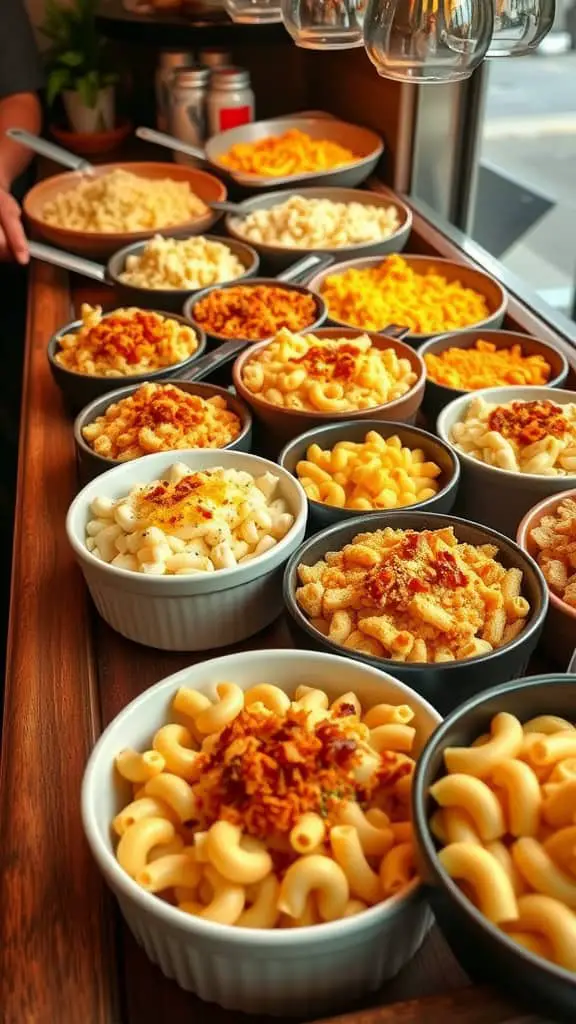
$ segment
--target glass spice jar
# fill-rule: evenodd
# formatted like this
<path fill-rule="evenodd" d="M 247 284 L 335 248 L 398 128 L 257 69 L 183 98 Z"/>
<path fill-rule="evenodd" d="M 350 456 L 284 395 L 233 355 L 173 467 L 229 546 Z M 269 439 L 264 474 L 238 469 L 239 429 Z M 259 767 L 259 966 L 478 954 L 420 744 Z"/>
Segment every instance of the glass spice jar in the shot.
<path fill-rule="evenodd" d="M 252 122 L 254 118 L 254 94 L 251 88 L 249 74 L 245 69 L 230 66 L 214 70 L 210 77 L 210 85 L 207 101 L 207 110 L 208 132 L 210 136 Z"/>

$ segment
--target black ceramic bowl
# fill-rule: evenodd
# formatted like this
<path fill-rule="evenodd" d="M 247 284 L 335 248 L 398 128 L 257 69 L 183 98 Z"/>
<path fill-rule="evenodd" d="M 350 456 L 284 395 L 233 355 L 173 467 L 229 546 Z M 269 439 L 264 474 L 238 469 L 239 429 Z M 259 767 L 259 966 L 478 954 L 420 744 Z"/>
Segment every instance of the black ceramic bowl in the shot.
<path fill-rule="evenodd" d="M 411 511 L 450 512 L 455 502 L 460 474 L 459 462 L 454 452 L 443 441 L 421 429 L 401 422 L 387 422 L 376 420 L 347 421 L 313 429 L 299 436 L 285 446 L 278 457 L 279 464 L 295 475 L 297 463 L 306 457 L 306 451 L 310 445 L 317 444 L 323 449 L 331 449 L 340 441 L 363 442 L 368 431 L 374 431 L 386 438 L 397 435 L 405 446 L 413 449 L 420 448 L 424 450 L 427 461 L 434 461 L 443 471 L 437 479 L 440 489 L 434 497 L 403 507 Z M 352 509 L 336 507 L 308 498 L 309 510 L 309 525 L 317 531 L 334 524 L 356 518 L 360 515 L 372 516 L 382 513 L 382 509 L 364 512 Z"/>
<path fill-rule="evenodd" d="M 523 356 L 542 355 L 551 367 L 551 377 L 545 386 L 560 387 L 565 383 L 569 369 L 567 359 L 561 351 L 550 344 L 520 332 L 497 330 L 474 329 L 451 332 L 429 340 L 419 347 L 418 352 L 424 359 L 427 354 L 439 354 L 447 349 L 454 348 L 468 349 L 474 347 L 477 341 L 482 340 L 493 343 L 497 349 L 508 348 L 514 345 L 521 345 Z M 443 408 L 454 399 L 461 395 L 474 393 L 436 383 L 427 376 L 422 409 L 433 423 Z"/>
<path fill-rule="evenodd" d="M 542 1011 L 546 1020 L 564 1020 L 574 1022 L 576 1015 L 576 975 L 529 952 L 515 943 L 483 916 L 450 878 L 438 861 L 436 841 L 430 831 L 428 822 L 436 806 L 428 792 L 430 786 L 444 773 L 443 752 L 447 746 L 468 745 L 488 730 L 490 720 L 497 712 L 509 712 L 523 721 L 542 714 L 551 714 L 574 720 L 576 703 L 576 675 L 543 675 L 516 680 L 478 694 L 454 712 L 435 730 L 418 759 L 412 790 L 413 820 L 421 876 L 438 923 L 459 962 L 473 979 L 494 984 L 506 990 L 514 998 Z"/>
<path fill-rule="evenodd" d="M 132 385 L 138 385 L 148 381 L 153 382 L 177 377 L 185 372 L 204 352 L 206 345 L 206 337 L 199 327 L 191 325 L 186 317 L 170 312 L 154 311 L 194 330 L 198 340 L 198 347 L 192 356 L 176 364 L 143 374 L 132 375 L 120 378 L 116 377 L 92 376 L 69 371 L 58 363 L 55 358 L 60 346 L 60 338 L 64 335 L 77 332 L 82 326 L 82 320 L 77 320 L 66 325 L 53 335 L 48 344 L 47 354 L 53 378 L 62 392 L 67 408 L 76 414 L 89 403 L 102 396 L 117 390 L 120 383 L 128 382 Z M 118 310 L 112 310 L 104 314 L 104 318 L 114 315 Z"/>
<path fill-rule="evenodd" d="M 105 413 L 109 407 L 134 393 L 140 385 L 135 384 L 101 396 L 82 410 L 76 418 L 74 425 L 74 437 L 81 484 L 85 484 L 98 475 L 120 464 L 119 460 L 98 455 L 85 440 L 82 433 L 83 428 Z M 199 395 L 206 400 L 217 395 L 225 398 L 229 410 L 235 413 L 240 420 L 241 430 L 238 436 L 230 443 L 224 449 L 251 452 L 252 430 L 252 417 L 248 406 L 234 394 L 220 387 L 206 383 L 197 383 L 172 379 L 167 382 L 189 394 Z"/>
<path fill-rule="evenodd" d="M 380 513 L 371 513 L 328 528 L 308 540 L 293 555 L 287 564 L 284 577 L 284 599 L 290 631 L 299 647 L 318 649 L 357 659 L 396 676 L 423 696 L 444 715 L 493 683 L 502 683 L 522 675 L 541 634 L 548 606 L 548 593 L 544 578 L 534 560 L 519 548 L 517 544 L 495 531 L 453 516 L 423 512 L 399 510 Z M 311 565 L 324 558 L 326 552 L 340 550 L 359 533 L 391 527 L 407 530 L 435 530 L 452 526 L 459 541 L 476 545 L 490 543 L 497 545 L 500 563 L 507 568 L 520 568 L 523 573 L 523 594 L 530 603 L 531 610 L 525 629 L 509 644 L 486 654 L 463 660 L 443 663 L 410 663 L 380 658 L 353 651 L 332 641 L 315 629 L 296 602 L 297 568 L 300 563 Z"/>

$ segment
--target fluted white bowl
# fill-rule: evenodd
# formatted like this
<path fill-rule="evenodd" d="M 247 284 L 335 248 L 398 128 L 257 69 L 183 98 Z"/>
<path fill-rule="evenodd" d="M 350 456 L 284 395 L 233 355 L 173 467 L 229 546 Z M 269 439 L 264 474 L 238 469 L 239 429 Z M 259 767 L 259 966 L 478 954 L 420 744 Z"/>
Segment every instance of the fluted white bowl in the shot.
<path fill-rule="evenodd" d="M 117 864 L 111 834 L 111 820 L 131 798 L 130 787 L 118 778 L 113 759 L 122 748 L 148 749 L 155 731 L 167 721 L 178 719 L 169 711 L 174 694 L 183 684 L 215 698 L 215 685 L 223 680 L 235 682 L 244 690 L 258 683 L 272 682 L 291 695 L 300 684 L 323 688 L 332 700 L 352 689 L 366 708 L 380 702 L 407 703 L 414 709 L 417 734 L 415 750 L 418 754 L 441 719 L 436 710 L 414 691 L 391 676 L 372 667 L 331 654 L 290 650 L 250 651 L 206 661 L 175 674 L 153 686 L 126 707 L 106 729 L 92 753 L 85 772 L 82 789 L 82 817 L 87 840 L 100 869 L 117 898 L 127 924 L 152 961 L 183 988 L 231 1010 L 253 1013 L 314 1015 L 344 1009 L 346 1005 L 392 978 L 418 950 L 432 921 L 420 884 L 415 880 L 405 892 L 354 917 L 304 928 L 263 931 L 225 926 L 191 916 L 141 889 Z"/>
<path fill-rule="evenodd" d="M 282 609 L 282 570 L 286 561 L 303 540 L 307 515 L 307 499 L 302 487 L 292 475 L 274 463 L 254 455 L 232 450 L 196 449 L 158 453 L 120 465 L 97 477 L 81 490 L 70 506 L 66 521 L 67 534 L 97 609 L 104 620 L 125 637 L 148 646 L 164 650 L 200 651 L 236 643 L 254 634 L 274 620 Z M 86 547 L 86 530 L 91 502 L 99 495 L 116 499 L 126 495 L 138 483 L 148 483 L 161 478 L 174 462 L 183 462 L 195 471 L 216 467 L 246 471 L 256 476 L 270 471 L 280 479 L 278 495 L 283 497 L 295 519 L 293 526 L 274 548 L 243 565 L 204 574 L 154 576 L 115 567 L 94 556 Z"/>

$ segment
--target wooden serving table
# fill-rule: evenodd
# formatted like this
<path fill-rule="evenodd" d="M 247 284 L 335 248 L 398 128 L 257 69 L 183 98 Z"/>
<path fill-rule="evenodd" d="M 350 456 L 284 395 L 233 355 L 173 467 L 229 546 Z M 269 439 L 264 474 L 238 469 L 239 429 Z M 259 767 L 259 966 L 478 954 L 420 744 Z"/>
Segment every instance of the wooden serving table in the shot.
<path fill-rule="evenodd" d="M 66 539 L 64 525 L 66 510 L 78 487 L 71 425 L 49 372 L 45 349 L 49 338 L 84 300 L 115 304 L 112 290 L 91 288 L 53 268 L 36 262 L 31 269 L 25 361 L 11 607 L 0 783 L 0 1024 L 155 1024 L 193 1021 L 197 1024 L 229 1024 L 247 1018 L 204 1003 L 180 989 L 149 962 L 129 934 L 91 858 L 80 821 L 80 786 L 85 763 L 97 736 L 116 714 L 146 687 L 195 661 L 194 655 L 159 652 L 135 645 L 110 630 L 96 615 Z M 415 959 L 373 1002 L 381 1008 L 362 1007 L 345 1019 L 352 1024 L 379 1024 L 441 1021 L 445 1024 L 534 1024 L 538 1018 L 523 1014 L 490 991 L 472 987 L 437 934 L 433 933 Z M 448 239 L 416 213 L 410 251 L 467 259 Z M 574 350 L 517 300 L 511 299 L 507 325 L 555 342 L 576 362 Z M 280 620 L 243 646 L 261 648 L 291 646 L 285 624 Z"/>

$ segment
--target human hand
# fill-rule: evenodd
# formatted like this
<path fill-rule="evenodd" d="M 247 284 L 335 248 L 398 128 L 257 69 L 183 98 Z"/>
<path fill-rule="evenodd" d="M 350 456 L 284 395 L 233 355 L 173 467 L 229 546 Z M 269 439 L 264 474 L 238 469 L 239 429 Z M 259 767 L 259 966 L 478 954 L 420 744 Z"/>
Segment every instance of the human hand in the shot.
<path fill-rule="evenodd" d="M 0 186 L 0 261 L 14 260 L 22 264 L 27 264 L 29 260 L 28 246 L 21 219 L 21 211 L 19 206 L 8 190 Z"/>

